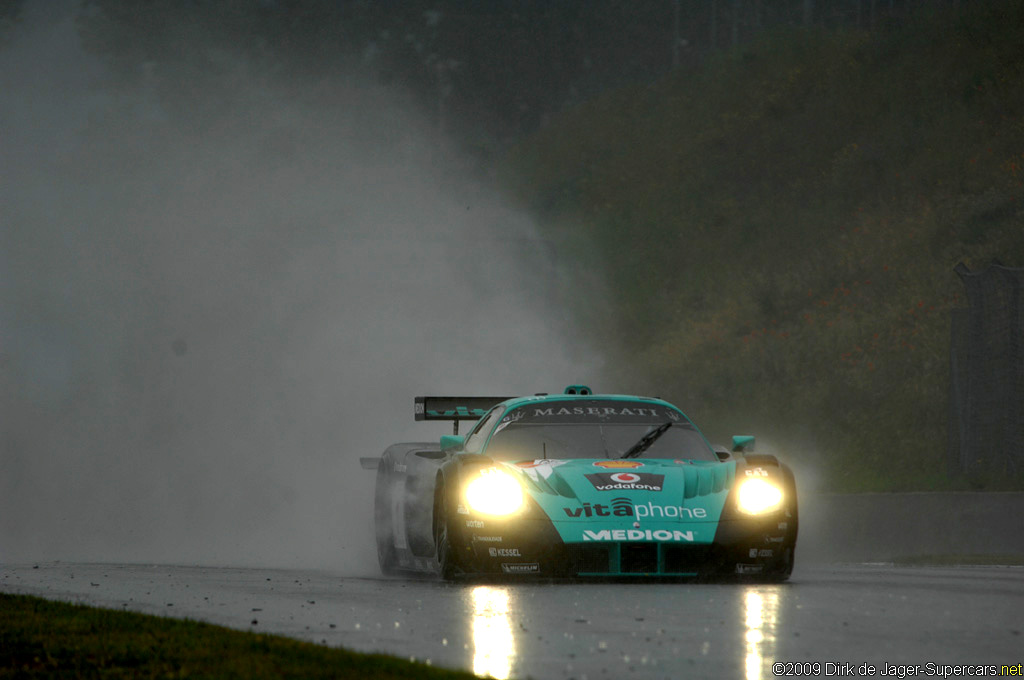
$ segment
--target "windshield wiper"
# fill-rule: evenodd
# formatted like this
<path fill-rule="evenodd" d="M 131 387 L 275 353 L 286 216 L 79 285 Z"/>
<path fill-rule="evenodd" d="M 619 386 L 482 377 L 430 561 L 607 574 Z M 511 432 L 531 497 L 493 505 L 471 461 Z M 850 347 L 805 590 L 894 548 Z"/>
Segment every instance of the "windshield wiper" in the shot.
<path fill-rule="evenodd" d="M 643 436 L 629 449 L 620 457 L 623 459 L 637 457 L 645 451 L 674 424 L 671 420 L 659 426 L 655 429 L 647 433 Z"/>

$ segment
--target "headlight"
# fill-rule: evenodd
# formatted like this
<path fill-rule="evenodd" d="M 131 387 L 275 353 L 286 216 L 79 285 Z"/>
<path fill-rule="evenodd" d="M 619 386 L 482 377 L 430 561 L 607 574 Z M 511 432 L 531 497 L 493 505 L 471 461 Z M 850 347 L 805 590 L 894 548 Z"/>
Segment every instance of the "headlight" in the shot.
<path fill-rule="evenodd" d="M 783 491 L 770 482 L 757 478 L 743 480 L 738 490 L 738 509 L 742 512 L 755 515 L 778 509 L 783 500 Z"/>
<path fill-rule="evenodd" d="M 496 468 L 488 468 L 480 471 L 480 475 L 467 484 L 464 492 L 467 503 L 474 510 L 480 513 L 492 515 L 506 515 L 511 514 L 519 510 L 523 503 L 523 493 L 519 482 L 512 476 Z"/>

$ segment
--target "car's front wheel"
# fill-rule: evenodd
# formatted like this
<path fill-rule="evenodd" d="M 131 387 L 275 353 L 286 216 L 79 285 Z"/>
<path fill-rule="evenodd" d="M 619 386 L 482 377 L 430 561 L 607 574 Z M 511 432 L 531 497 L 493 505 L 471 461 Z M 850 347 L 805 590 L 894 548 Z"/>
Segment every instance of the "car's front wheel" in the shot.
<path fill-rule="evenodd" d="M 452 543 L 454 538 L 451 525 L 451 516 L 449 512 L 447 496 L 443 483 L 439 481 L 435 496 L 434 511 L 434 532 L 436 551 L 436 557 L 441 577 L 446 580 L 452 580 L 461 571 L 457 563 L 456 553 Z"/>

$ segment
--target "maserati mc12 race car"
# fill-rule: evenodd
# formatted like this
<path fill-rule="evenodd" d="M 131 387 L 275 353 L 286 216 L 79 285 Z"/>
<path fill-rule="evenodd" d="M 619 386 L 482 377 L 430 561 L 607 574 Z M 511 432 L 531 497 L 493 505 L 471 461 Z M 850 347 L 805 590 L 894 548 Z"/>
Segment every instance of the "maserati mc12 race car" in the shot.
<path fill-rule="evenodd" d="M 708 577 L 739 576 L 761 580 L 785 580 L 792 572 L 798 524 L 796 487 L 792 471 L 773 456 L 753 453 L 754 437 L 734 436 L 732 451 L 712 447 L 694 424 L 676 406 L 657 398 L 594 394 L 585 386 L 569 386 L 563 394 L 516 397 L 416 397 L 415 420 L 454 420 L 455 434 L 442 436 L 439 443 L 397 443 L 377 458 L 361 458 L 362 467 L 376 470 L 374 518 L 379 562 L 383 573 L 420 572 L 438 574 L 445 579 L 474 575 L 553 578 L 620 577 Z M 477 421 L 464 437 L 457 432 L 461 420 Z"/>

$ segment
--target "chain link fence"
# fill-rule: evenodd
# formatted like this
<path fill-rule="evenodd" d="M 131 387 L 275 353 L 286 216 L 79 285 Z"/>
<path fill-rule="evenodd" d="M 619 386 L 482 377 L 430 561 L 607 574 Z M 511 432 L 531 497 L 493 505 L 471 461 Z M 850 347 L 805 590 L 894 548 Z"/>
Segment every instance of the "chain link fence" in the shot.
<path fill-rule="evenodd" d="M 1024 318 L 1021 293 L 1024 282 L 1024 270 L 995 264 L 974 273 L 961 263 L 954 269 L 965 285 L 968 308 L 953 310 L 951 348 L 951 384 L 949 442 L 949 470 L 951 474 L 965 474 L 973 478 L 991 478 L 1006 475 L 1018 475 L 1024 468 Z"/>

